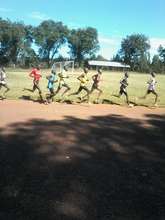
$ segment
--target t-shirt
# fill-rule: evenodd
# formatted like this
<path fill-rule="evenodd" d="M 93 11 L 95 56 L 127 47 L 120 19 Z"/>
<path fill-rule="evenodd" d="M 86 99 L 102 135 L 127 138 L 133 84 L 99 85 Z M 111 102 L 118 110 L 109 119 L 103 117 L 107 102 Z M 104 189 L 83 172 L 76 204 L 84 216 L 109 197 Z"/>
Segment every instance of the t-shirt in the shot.
<path fill-rule="evenodd" d="M 125 76 L 120 82 L 122 90 L 123 89 L 125 89 L 128 85 L 127 78 Z"/>
<path fill-rule="evenodd" d="M 39 81 L 41 77 L 41 73 L 40 70 L 39 70 L 35 68 L 31 71 L 30 76 L 34 77 L 34 81 L 35 80 Z"/>
<path fill-rule="evenodd" d="M 83 73 L 80 77 L 80 86 L 85 86 L 85 85 L 88 81 L 88 79 L 86 75 L 84 74 Z"/>
<path fill-rule="evenodd" d="M 56 75 L 55 74 L 51 74 L 48 81 L 48 87 L 47 85 L 48 89 L 49 89 L 53 88 L 54 82 L 56 79 Z"/>
<path fill-rule="evenodd" d="M 67 72 L 64 70 L 59 74 L 59 81 L 60 85 L 61 85 L 65 84 L 65 80 L 63 79 L 68 78 Z"/>
<path fill-rule="evenodd" d="M 98 74 L 96 74 L 92 77 L 94 84 L 97 84 L 98 85 L 101 80 L 101 76 Z"/>
<path fill-rule="evenodd" d="M 6 84 L 5 78 L 6 80 L 6 75 L 5 70 L 4 72 L 2 68 L 0 68 L 0 83 L 2 84 Z"/>
<path fill-rule="evenodd" d="M 156 81 L 154 77 L 150 77 L 152 78 L 148 81 L 149 87 L 148 85 L 148 90 L 155 90 Z"/>

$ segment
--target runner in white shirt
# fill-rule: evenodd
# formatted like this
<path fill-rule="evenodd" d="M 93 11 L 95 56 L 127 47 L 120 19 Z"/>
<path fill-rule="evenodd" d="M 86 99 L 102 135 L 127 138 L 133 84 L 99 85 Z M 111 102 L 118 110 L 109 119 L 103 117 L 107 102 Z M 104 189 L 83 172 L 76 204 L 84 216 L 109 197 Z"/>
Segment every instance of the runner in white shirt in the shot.
<path fill-rule="evenodd" d="M 5 94 L 10 90 L 6 82 L 6 72 L 4 68 L 5 67 L 0 67 L 0 90 L 2 87 L 6 88 L 6 89 L 3 94 L 2 96 L 3 100 L 5 98 Z"/>
<path fill-rule="evenodd" d="M 158 94 L 157 93 L 155 90 L 156 84 L 157 82 L 155 78 L 155 73 L 153 72 L 152 71 L 151 76 L 150 80 L 146 83 L 148 84 L 148 88 L 146 93 L 144 97 L 142 98 L 146 98 L 148 94 L 152 93 L 153 94 L 155 95 L 155 103 L 153 104 L 157 105 Z"/>

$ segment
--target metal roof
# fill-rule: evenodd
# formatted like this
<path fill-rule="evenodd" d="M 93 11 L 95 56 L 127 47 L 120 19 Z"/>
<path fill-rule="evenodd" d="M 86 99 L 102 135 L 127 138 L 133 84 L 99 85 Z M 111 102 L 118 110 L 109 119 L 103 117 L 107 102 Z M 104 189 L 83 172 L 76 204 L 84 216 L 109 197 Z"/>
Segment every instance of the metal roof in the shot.
<path fill-rule="evenodd" d="M 102 66 L 117 67 L 123 67 L 130 68 L 130 66 L 128 65 L 117 62 L 105 61 L 101 61 L 91 60 L 87 62 L 89 63 L 88 64 L 92 66 Z"/>

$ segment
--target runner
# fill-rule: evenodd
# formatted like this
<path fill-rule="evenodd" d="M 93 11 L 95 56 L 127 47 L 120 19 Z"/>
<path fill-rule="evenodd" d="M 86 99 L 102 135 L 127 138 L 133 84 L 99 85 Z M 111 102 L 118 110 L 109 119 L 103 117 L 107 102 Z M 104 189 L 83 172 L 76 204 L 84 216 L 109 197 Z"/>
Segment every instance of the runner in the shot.
<path fill-rule="evenodd" d="M 99 100 L 100 95 L 104 92 L 99 88 L 100 86 L 102 72 L 101 69 L 98 69 L 98 73 L 92 76 L 93 83 L 90 93 L 91 95 L 95 89 L 96 90 L 99 92 L 96 101 L 97 99 L 97 104 Z"/>
<path fill-rule="evenodd" d="M 70 90 L 70 87 L 68 85 L 65 80 L 66 78 L 70 78 L 69 77 L 67 74 L 68 69 L 66 68 L 68 67 L 64 66 L 62 72 L 58 74 L 59 78 L 59 85 L 54 95 L 58 94 L 59 92 L 62 88 L 66 88 L 62 94 L 62 98 L 64 95 L 65 94 Z"/>
<path fill-rule="evenodd" d="M 129 76 L 127 72 L 125 72 L 124 77 L 120 82 L 121 86 L 120 84 L 120 90 L 118 95 L 112 95 L 119 98 L 124 94 L 125 95 L 127 104 L 129 105 L 129 101 L 127 91 L 126 89 L 128 85 L 128 81 L 127 80 Z"/>
<path fill-rule="evenodd" d="M 144 100 L 148 95 L 148 94 L 152 93 L 155 97 L 155 100 L 154 105 L 157 106 L 157 102 L 158 96 L 157 92 L 155 91 L 155 87 L 157 82 L 155 78 L 156 77 L 154 72 L 151 72 L 151 77 L 147 83 L 148 84 L 148 88 L 146 93 L 144 97 L 143 96 Z"/>
<path fill-rule="evenodd" d="M 88 69 L 86 68 L 84 68 L 84 73 L 80 75 L 77 79 L 80 81 L 80 85 L 78 90 L 77 91 L 77 92 L 72 93 L 68 96 L 74 95 L 78 95 L 82 90 L 85 90 L 87 94 L 86 93 L 88 103 L 89 101 L 89 96 L 90 92 L 88 88 L 86 86 L 87 82 L 89 81 L 87 77 Z"/>
<path fill-rule="evenodd" d="M 5 99 L 6 97 L 6 93 L 10 90 L 7 84 L 6 79 L 6 72 L 4 67 L 0 67 L 0 90 L 3 86 L 6 90 L 3 92 L 2 99 Z"/>
<path fill-rule="evenodd" d="M 47 97 L 47 99 L 45 103 L 46 104 L 51 103 L 53 100 L 54 95 L 55 97 L 54 84 L 56 82 L 58 82 L 56 74 L 57 73 L 53 70 L 52 70 L 50 75 L 46 77 L 48 81 L 47 89 L 48 88 L 50 92 L 50 93 Z"/>
<path fill-rule="evenodd" d="M 31 73 L 28 75 L 31 77 L 33 77 L 33 89 L 29 89 L 25 88 L 22 90 L 26 90 L 32 92 L 33 92 L 37 89 L 38 90 L 41 101 L 44 101 L 42 96 L 42 92 L 39 85 L 40 80 L 42 76 L 40 70 L 40 66 L 36 66 L 38 67 L 32 69 Z"/>

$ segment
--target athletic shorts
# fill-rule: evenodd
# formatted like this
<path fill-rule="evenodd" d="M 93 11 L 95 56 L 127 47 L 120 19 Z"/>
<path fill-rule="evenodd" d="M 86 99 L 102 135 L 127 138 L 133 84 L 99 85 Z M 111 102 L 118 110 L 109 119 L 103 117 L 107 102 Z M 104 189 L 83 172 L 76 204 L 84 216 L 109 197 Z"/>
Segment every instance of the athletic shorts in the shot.
<path fill-rule="evenodd" d="M 2 86 L 6 85 L 6 82 L 4 81 L 0 81 L 0 85 Z"/>
<path fill-rule="evenodd" d="M 120 92 L 121 96 L 124 92 L 125 96 L 127 93 L 126 89 L 122 87 L 121 86 L 119 94 Z"/>
<path fill-rule="evenodd" d="M 98 89 L 99 89 L 99 84 L 97 83 L 93 83 L 91 90 Z"/>
<path fill-rule="evenodd" d="M 147 94 L 154 93 L 152 94 L 156 94 L 155 90 L 148 89 L 147 92 Z"/>
<path fill-rule="evenodd" d="M 3 87 L 8 88 L 7 84 L 3 82 L 0 82 L 0 87 Z"/>
<path fill-rule="evenodd" d="M 54 94 L 54 88 L 49 88 L 50 93 L 53 94 Z"/>
<path fill-rule="evenodd" d="M 80 86 L 78 90 L 78 93 L 82 91 L 83 90 L 85 90 L 88 94 L 89 90 L 86 86 Z"/>
<path fill-rule="evenodd" d="M 37 90 L 35 89 L 39 90 L 40 93 L 41 91 L 39 84 L 39 81 L 35 81 L 33 85 L 33 91 Z"/>
<path fill-rule="evenodd" d="M 71 88 L 65 83 L 60 83 L 59 86 L 60 90 L 62 87 L 65 87 L 69 89 Z"/>

